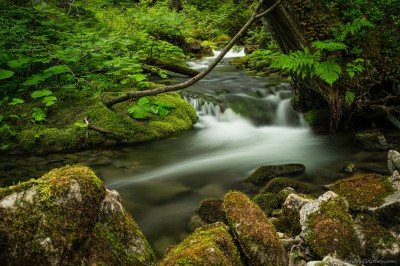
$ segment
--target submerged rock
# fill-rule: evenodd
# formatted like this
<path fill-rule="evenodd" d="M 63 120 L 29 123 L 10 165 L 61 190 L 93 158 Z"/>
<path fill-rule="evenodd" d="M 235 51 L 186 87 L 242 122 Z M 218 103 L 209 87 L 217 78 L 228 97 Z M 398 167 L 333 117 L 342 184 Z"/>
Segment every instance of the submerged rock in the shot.
<path fill-rule="evenodd" d="M 76 265 L 87 264 L 126 265 L 130 264 L 141 265 L 149 265 L 155 261 L 155 255 L 147 241 L 135 223 L 122 206 L 117 192 L 106 190 L 103 183 L 89 168 L 82 166 L 67 166 L 49 172 L 39 179 L 22 183 L 12 187 L 0 189 L 0 237 L 1 241 L 0 258 L 2 265 Z"/>
<path fill-rule="evenodd" d="M 243 265 L 241 261 L 240 254 L 235 245 L 233 240 L 226 227 L 223 223 L 216 223 L 204 226 L 197 229 L 178 245 L 167 251 L 165 256 L 159 265 L 161 266 L 188 265 Z"/>
<path fill-rule="evenodd" d="M 368 130 L 363 130 L 359 132 L 355 135 L 355 142 L 356 146 L 361 148 L 367 151 L 375 151 L 388 150 L 388 145 L 385 136 L 377 129 L 366 129 Z"/>
<path fill-rule="evenodd" d="M 346 201 L 332 191 L 328 191 L 322 195 L 316 200 L 305 204 L 300 211 L 300 223 L 302 227 L 301 235 L 310 246 L 313 251 L 320 257 L 323 257 L 332 254 L 336 254 L 337 258 L 346 260 L 359 259 L 360 257 L 359 243 L 353 226 L 353 221 L 348 209 L 348 205 Z"/>
<path fill-rule="evenodd" d="M 256 184 L 261 184 L 275 177 L 282 176 L 292 175 L 296 174 L 300 174 L 304 172 L 306 167 L 302 164 L 285 164 L 281 165 L 272 165 L 262 166 L 255 170 L 245 181 L 250 182 Z"/>
<path fill-rule="evenodd" d="M 224 198 L 223 207 L 230 227 L 239 244 L 240 248 L 245 256 L 248 265 L 271 265 L 278 266 L 287 264 L 286 254 L 273 225 L 262 210 L 245 195 L 240 192 L 228 192 Z"/>

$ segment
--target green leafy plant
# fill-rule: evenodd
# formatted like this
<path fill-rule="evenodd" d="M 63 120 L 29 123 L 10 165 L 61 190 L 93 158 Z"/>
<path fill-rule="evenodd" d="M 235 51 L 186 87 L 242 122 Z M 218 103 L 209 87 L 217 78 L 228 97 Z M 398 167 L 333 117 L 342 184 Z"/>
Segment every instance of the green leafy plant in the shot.
<path fill-rule="evenodd" d="M 139 119 L 144 119 L 148 118 L 150 114 L 158 115 L 161 116 L 165 116 L 169 114 L 170 112 L 169 108 L 172 108 L 172 105 L 168 103 L 160 101 L 156 101 L 152 102 L 147 97 L 143 97 L 138 100 L 137 105 L 133 106 L 128 109 L 128 113 L 130 113 L 134 118 Z"/>

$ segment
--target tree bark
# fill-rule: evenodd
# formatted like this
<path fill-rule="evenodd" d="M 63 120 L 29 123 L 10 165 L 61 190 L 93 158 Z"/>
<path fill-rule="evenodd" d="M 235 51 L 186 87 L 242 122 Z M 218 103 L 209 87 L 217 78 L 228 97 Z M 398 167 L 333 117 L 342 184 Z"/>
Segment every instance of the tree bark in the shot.
<path fill-rule="evenodd" d="M 272 12 L 283 0 L 279 0 L 277 1 L 267 9 L 261 13 L 260 11 L 265 0 L 260 0 L 251 17 L 247 22 L 241 29 L 230 41 L 227 45 L 210 65 L 204 70 L 192 78 L 184 82 L 177 84 L 158 88 L 149 90 L 129 92 L 122 96 L 109 100 L 104 100 L 104 104 L 108 107 L 110 107 L 114 105 L 128 100 L 134 98 L 142 97 L 152 95 L 156 95 L 162 93 L 173 91 L 181 90 L 186 88 L 194 84 L 203 78 L 214 69 L 227 53 L 235 44 L 246 32 L 254 22 Z"/>

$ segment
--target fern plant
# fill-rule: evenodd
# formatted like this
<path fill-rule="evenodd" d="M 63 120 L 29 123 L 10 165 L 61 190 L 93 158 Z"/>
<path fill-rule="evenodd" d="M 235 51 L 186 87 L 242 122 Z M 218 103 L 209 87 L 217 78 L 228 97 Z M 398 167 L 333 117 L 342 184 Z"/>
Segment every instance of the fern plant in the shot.
<path fill-rule="evenodd" d="M 304 51 L 296 51 L 291 53 L 287 55 L 283 53 L 271 66 L 272 68 L 276 68 L 290 71 L 291 72 L 304 79 L 307 75 L 312 78 L 315 76 L 326 82 L 331 86 L 332 86 L 334 82 L 338 80 L 342 72 L 341 68 L 335 61 L 331 60 L 325 61 L 321 61 L 321 53 L 318 49 L 315 53 L 311 53 L 309 49 L 305 48 Z"/>

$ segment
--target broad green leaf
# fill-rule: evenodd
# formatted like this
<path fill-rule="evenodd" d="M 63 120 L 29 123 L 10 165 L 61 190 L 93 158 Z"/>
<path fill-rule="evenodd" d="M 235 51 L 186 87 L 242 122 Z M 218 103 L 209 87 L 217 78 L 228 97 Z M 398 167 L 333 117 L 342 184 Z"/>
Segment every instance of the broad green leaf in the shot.
<path fill-rule="evenodd" d="M 0 80 L 9 78 L 13 76 L 14 74 L 14 72 L 12 71 L 6 70 L 4 69 L 0 69 Z"/>
<path fill-rule="evenodd" d="M 33 75 L 26 80 L 22 85 L 36 85 L 48 78 L 52 76 L 52 74 L 50 73 L 46 73 L 42 74 L 39 74 Z"/>
<path fill-rule="evenodd" d="M 57 100 L 58 99 L 54 96 L 47 96 L 43 98 L 42 103 L 43 103 L 47 106 L 51 106 L 51 105 L 55 104 L 55 103 Z"/>
<path fill-rule="evenodd" d="M 120 84 L 125 85 L 128 83 L 128 79 L 124 79 L 120 81 Z"/>
<path fill-rule="evenodd" d="M 35 99 L 37 98 L 44 97 L 48 96 L 52 94 L 52 91 L 45 89 L 41 90 L 35 91 L 31 94 L 31 97 Z"/>
<path fill-rule="evenodd" d="M 45 112 L 41 108 L 35 107 L 33 109 L 32 118 L 36 121 L 40 121 L 38 122 L 45 120 L 46 116 Z"/>
<path fill-rule="evenodd" d="M 22 56 L 18 58 L 19 59 L 7 61 L 7 65 L 10 67 L 14 68 L 18 68 L 29 63 L 31 60 L 31 58 L 30 57 Z"/>
<path fill-rule="evenodd" d="M 130 108 L 129 107 L 128 111 L 134 118 L 139 119 L 144 119 L 148 117 L 148 112 L 142 108 L 138 106 L 134 106 Z"/>
<path fill-rule="evenodd" d="M 159 109 L 158 106 L 153 105 L 153 106 L 150 107 L 150 112 L 152 112 L 152 113 L 157 115 L 159 113 Z"/>
<path fill-rule="evenodd" d="M 159 108 L 159 110 L 158 115 L 163 116 L 165 116 L 169 114 L 170 112 L 168 109 L 164 108 Z"/>
<path fill-rule="evenodd" d="M 150 100 L 146 97 L 143 97 L 138 100 L 138 105 L 140 106 L 144 106 L 149 104 Z"/>
<path fill-rule="evenodd" d="M 54 66 L 49 68 L 45 70 L 44 69 L 44 73 L 51 73 L 53 75 L 69 72 L 71 71 L 64 65 L 57 65 L 59 66 Z"/>
<path fill-rule="evenodd" d="M 9 105 L 16 105 L 24 103 L 24 100 L 17 98 L 13 98 L 11 102 L 10 101 Z"/>
<path fill-rule="evenodd" d="M 153 103 L 156 105 L 163 107 L 167 107 L 168 108 L 173 106 L 170 104 L 171 103 L 160 101 L 154 101 Z"/>

